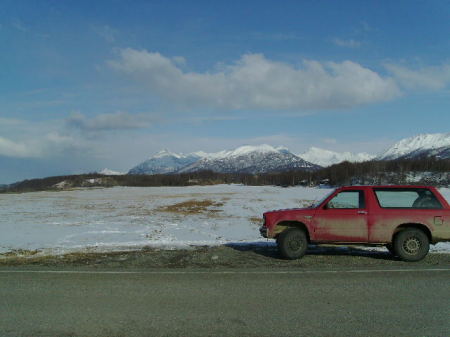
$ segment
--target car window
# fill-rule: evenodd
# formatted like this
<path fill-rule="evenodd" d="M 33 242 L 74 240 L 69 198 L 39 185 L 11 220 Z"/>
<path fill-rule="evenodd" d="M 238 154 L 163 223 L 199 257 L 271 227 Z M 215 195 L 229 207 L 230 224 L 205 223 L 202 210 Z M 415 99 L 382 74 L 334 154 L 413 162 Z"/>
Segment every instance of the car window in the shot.
<path fill-rule="evenodd" d="M 328 193 L 319 200 L 314 202 L 310 207 L 313 208 L 315 208 L 322 204 L 325 200 L 335 192 L 335 190 L 332 190 L 332 191 Z"/>
<path fill-rule="evenodd" d="M 430 190 L 426 189 L 391 189 L 388 188 L 384 189 L 375 189 L 375 193 L 379 203 L 380 207 L 385 208 L 401 208 L 424 209 L 438 209 L 443 208 L 441 204 Z"/>
<path fill-rule="evenodd" d="M 350 191 L 343 191 L 339 193 L 328 202 L 326 206 L 327 209 L 351 209 L 364 208 L 364 195 L 363 191 L 355 190 Z"/>

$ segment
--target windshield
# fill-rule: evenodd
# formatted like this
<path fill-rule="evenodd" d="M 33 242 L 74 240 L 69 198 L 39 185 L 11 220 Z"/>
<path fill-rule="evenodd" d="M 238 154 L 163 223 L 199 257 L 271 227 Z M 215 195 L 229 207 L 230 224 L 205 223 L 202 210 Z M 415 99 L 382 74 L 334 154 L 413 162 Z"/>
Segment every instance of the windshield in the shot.
<path fill-rule="evenodd" d="M 317 207 L 332 194 L 335 192 L 335 189 L 334 189 L 328 193 L 323 197 L 319 200 L 314 202 L 310 207 L 311 208 L 315 208 Z"/>

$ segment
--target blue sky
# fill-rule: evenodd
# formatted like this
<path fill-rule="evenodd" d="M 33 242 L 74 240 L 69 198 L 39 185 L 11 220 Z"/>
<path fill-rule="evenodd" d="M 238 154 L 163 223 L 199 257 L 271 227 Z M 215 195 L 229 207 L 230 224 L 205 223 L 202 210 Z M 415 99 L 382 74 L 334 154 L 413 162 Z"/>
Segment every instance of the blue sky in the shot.
<path fill-rule="evenodd" d="M 105 167 L 125 171 L 164 147 L 176 152 L 206 151 L 212 152 L 248 144 L 284 145 L 297 154 L 313 146 L 339 151 L 378 153 L 399 139 L 422 133 L 450 132 L 450 3 L 446 1 L 126 1 L 15 1 L 2 0 L 0 17 L 0 184 L 27 178 L 95 171 Z"/>

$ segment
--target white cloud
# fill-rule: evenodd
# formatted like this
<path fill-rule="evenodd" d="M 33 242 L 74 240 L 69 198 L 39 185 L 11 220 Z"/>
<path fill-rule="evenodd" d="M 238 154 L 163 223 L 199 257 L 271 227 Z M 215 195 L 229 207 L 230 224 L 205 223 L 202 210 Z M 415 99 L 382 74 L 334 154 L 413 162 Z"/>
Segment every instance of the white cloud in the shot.
<path fill-rule="evenodd" d="M 392 64 L 385 64 L 385 68 L 392 73 L 394 78 L 404 87 L 410 89 L 425 89 L 436 90 L 443 89 L 450 85 L 450 64 L 444 64 L 440 66 L 431 66 L 414 69 L 410 69 L 403 66 Z"/>
<path fill-rule="evenodd" d="M 361 42 L 351 39 L 346 40 L 344 39 L 335 38 L 334 40 L 333 38 L 333 43 L 338 46 L 342 47 L 353 48 L 357 48 L 361 46 Z"/>
<path fill-rule="evenodd" d="M 64 134 L 57 131 L 52 131 L 47 133 L 44 138 L 40 140 L 40 145 L 42 148 L 42 156 L 64 155 L 79 151 L 84 152 L 92 152 L 92 149 L 90 149 L 90 145 L 82 139 L 75 137 L 71 135 Z"/>
<path fill-rule="evenodd" d="M 0 155 L 3 156 L 19 158 L 39 158 L 55 156 L 68 153 L 76 149 L 80 149 L 82 146 L 82 142 L 70 136 L 63 135 L 54 131 L 46 134 L 38 138 L 33 138 L 23 139 L 19 141 L 6 138 L 0 136 Z"/>
<path fill-rule="evenodd" d="M 399 96 L 400 92 L 396 84 L 391 78 L 383 77 L 371 70 L 351 61 L 345 61 L 340 63 L 330 62 L 323 63 L 311 60 L 303 61 L 302 66 L 296 67 L 289 64 L 270 60 L 259 54 L 245 54 L 234 64 L 223 66 L 219 71 L 202 73 L 182 71 L 171 59 L 160 54 L 127 48 L 120 51 L 119 58 L 108 62 L 111 67 L 117 71 L 131 76 L 148 87 L 150 93 L 158 95 L 173 103 L 194 106 L 230 109 L 268 109 L 272 110 L 349 108 L 354 106 L 389 100 Z"/>
<path fill-rule="evenodd" d="M 89 118 L 80 113 L 74 113 L 68 118 L 66 120 L 67 125 L 72 128 L 77 128 L 86 131 L 101 131 L 120 130 L 144 128 L 150 126 L 150 121 L 148 117 L 141 115 L 133 115 L 126 112 L 120 112 L 101 114 L 89 119 Z"/>
<path fill-rule="evenodd" d="M 95 117 L 89 118 L 82 114 L 76 113 L 65 119 L 59 119 L 43 121 L 32 121 L 7 118 L 0 118 L 0 156 L 20 158 L 70 158 L 80 155 L 84 158 L 101 159 L 108 156 L 116 158 L 119 163 L 128 155 L 125 147 L 123 152 L 118 154 L 116 144 L 123 142 L 129 150 L 133 147 L 133 140 L 128 133 L 112 133 L 106 132 L 98 134 L 102 131 L 119 130 L 132 130 L 150 125 L 152 117 L 141 115 L 133 115 L 122 112 L 107 114 L 102 114 Z"/>
<path fill-rule="evenodd" d="M 39 157 L 40 154 L 29 144 L 22 143 L 20 142 L 16 142 L 6 138 L 0 137 L 0 155 L 4 156 L 13 157 L 23 158 L 30 157 Z"/>
<path fill-rule="evenodd" d="M 81 152 L 86 153 L 90 152 L 90 144 L 79 135 L 67 133 L 64 127 L 64 120 L 33 121 L 9 118 L 0 118 L 0 156 L 20 158 L 44 158 L 55 157 L 63 155 L 71 155 L 75 152 Z"/>

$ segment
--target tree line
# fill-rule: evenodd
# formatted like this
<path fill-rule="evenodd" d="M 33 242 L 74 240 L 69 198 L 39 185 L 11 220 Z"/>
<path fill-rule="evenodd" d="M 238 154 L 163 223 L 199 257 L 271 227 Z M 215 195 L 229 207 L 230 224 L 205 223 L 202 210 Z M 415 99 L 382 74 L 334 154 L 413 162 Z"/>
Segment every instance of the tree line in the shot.
<path fill-rule="evenodd" d="M 450 159 L 441 159 L 431 157 L 415 159 L 384 161 L 370 161 L 359 163 L 344 162 L 313 171 L 298 170 L 260 174 L 238 173 L 219 173 L 211 171 L 203 171 L 191 173 L 174 174 L 130 175 L 107 176 L 96 173 L 78 175 L 60 176 L 37 179 L 25 180 L 2 188 L 1 192 L 18 192 L 48 190 L 57 190 L 63 188 L 129 186 L 141 187 L 162 186 L 180 186 L 226 184 L 294 186 L 299 185 L 308 186 L 327 185 L 336 186 L 362 184 L 406 184 L 411 183 L 412 176 L 415 183 L 443 186 L 448 186 L 450 182 Z"/>

